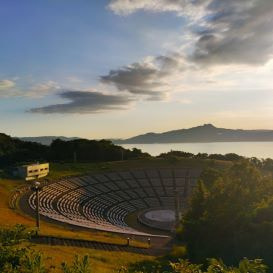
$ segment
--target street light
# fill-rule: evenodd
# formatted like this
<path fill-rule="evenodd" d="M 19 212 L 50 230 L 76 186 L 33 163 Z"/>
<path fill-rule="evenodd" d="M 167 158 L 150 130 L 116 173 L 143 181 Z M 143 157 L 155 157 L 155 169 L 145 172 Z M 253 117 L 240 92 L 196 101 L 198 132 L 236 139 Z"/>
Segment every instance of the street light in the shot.
<path fill-rule="evenodd" d="M 151 246 L 151 239 L 149 238 L 147 239 L 149 247 Z"/>
<path fill-rule="evenodd" d="M 39 191 L 42 189 L 41 184 L 40 182 L 36 181 L 33 183 L 32 190 L 35 191 L 36 195 L 36 234 L 37 236 L 40 229 L 40 222 L 39 205 L 40 205 L 39 198 Z"/>

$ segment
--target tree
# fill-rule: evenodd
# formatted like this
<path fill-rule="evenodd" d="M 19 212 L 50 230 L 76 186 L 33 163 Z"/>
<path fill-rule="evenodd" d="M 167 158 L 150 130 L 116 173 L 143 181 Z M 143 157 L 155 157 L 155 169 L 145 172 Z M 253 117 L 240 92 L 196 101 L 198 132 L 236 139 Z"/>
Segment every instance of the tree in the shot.
<path fill-rule="evenodd" d="M 201 179 L 192 197 L 189 209 L 182 221 L 182 234 L 179 236 L 183 239 L 187 246 L 189 256 L 193 261 L 202 262 L 208 257 L 222 258 L 225 262 L 230 263 L 238 262 L 243 257 L 248 257 L 252 258 L 259 257 L 263 258 L 269 265 L 273 267 L 273 263 L 272 259 L 273 247 L 272 243 L 273 239 L 272 203 L 273 189 L 273 180 L 269 177 L 263 176 L 259 170 L 247 161 L 236 162 L 230 169 L 220 174 L 216 171 L 208 170 L 201 175 Z"/>

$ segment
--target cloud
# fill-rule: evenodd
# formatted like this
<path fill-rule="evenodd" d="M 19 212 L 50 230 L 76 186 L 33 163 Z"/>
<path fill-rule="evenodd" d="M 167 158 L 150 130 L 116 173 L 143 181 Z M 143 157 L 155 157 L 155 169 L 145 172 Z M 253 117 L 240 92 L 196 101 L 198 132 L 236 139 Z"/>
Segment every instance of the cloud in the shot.
<path fill-rule="evenodd" d="M 75 76 L 70 76 L 66 78 L 67 80 L 68 81 L 72 83 L 82 83 L 83 81 L 83 80 Z"/>
<path fill-rule="evenodd" d="M 183 33 L 187 27 L 193 34 L 191 46 L 193 53 L 188 55 L 188 60 L 196 64 L 210 66 L 215 65 L 237 64 L 260 65 L 266 63 L 273 55 L 273 34 L 272 30 L 273 12 L 273 0 L 230 0 L 226 1 L 212 0 L 111 0 L 108 7 L 117 14 L 127 15 L 137 11 L 142 10 L 153 12 L 167 12 L 171 11 L 180 16 L 184 16 L 188 18 L 188 22 L 183 28 Z M 177 53 L 182 54 L 178 48 Z"/>
<path fill-rule="evenodd" d="M 176 3 L 170 7 L 167 6 L 164 0 L 163 1 L 159 0 L 160 1 L 146 0 L 139 0 L 135 1 L 125 0 L 111 0 L 108 6 L 111 10 L 117 14 L 122 15 L 128 15 L 137 11 L 142 10 L 162 11 L 176 11 L 180 9 L 180 7 L 178 3 Z"/>
<path fill-rule="evenodd" d="M 187 104 L 192 104 L 192 100 L 188 99 L 182 99 L 178 100 L 179 103 L 189 105 Z"/>
<path fill-rule="evenodd" d="M 150 57 L 136 63 L 112 70 L 106 75 L 101 77 L 101 82 L 117 87 L 117 91 L 128 92 L 145 100 L 164 100 L 172 91 L 173 97 L 176 92 L 204 90 L 202 91 L 216 90 L 229 91 L 235 88 L 239 89 L 252 86 L 258 86 L 262 89 L 268 87 L 268 75 L 273 74 L 266 68 L 273 56 L 273 34 L 272 30 L 273 14 L 273 0 L 267 0 L 149 0 L 111 0 L 108 6 L 114 13 L 126 16 L 138 11 L 155 12 L 172 12 L 177 16 L 185 17 L 181 21 L 181 31 L 176 33 L 179 38 L 170 51 L 159 56 Z M 190 102 L 183 99 L 182 103 L 186 104 Z M 262 67 L 267 69 L 263 72 L 259 71 Z"/>
<path fill-rule="evenodd" d="M 145 11 L 160 12 L 174 12 L 179 15 L 185 15 L 192 16 L 196 17 L 200 12 L 200 7 L 207 1 L 203 0 L 111 0 L 108 6 L 108 8 L 118 15 L 128 15 L 141 10 Z"/>
<path fill-rule="evenodd" d="M 192 61 L 208 65 L 219 64 L 234 64 L 232 63 L 243 64 L 260 65 L 266 63 L 273 55 L 273 34 L 272 30 L 273 12 L 273 0 L 235 0 L 223 1 L 211 0 L 206 8 L 206 13 L 207 17 L 204 18 L 206 25 L 205 33 L 201 33 L 198 40 L 195 45 L 195 50 L 192 56 Z"/>
<path fill-rule="evenodd" d="M 53 81 L 48 81 L 46 82 L 40 83 L 33 86 L 23 92 L 25 96 L 32 97 L 43 97 L 51 93 L 55 93 L 56 91 L 60 89 L 60 88 L 59 84 Z"/>
<path fill-rule="evenodd" d="M 167 77 L 175 70 L 182 69 L 183 65 L 183 58 L 180 56 L 173 56 L 159 56 L 155 58 L 151 57 L 146 58 L 144 61 L 132 64 L 115 70 L 111 70 L 107 75 L 100 77 L 101 82 L 105 84 L 113 85 L 120 91 L 126 91 L 134 95 L 147 100 L 163 100 L 169 92 L 169 88 L 166 82 Z"/>
<path fill-rule="evenodd" d="M 127 96 L 117 95 L 111 95 L 103 94 L 98 92 L 82 91 L 66 91 L 59 94 L 61 98 L 68 100 L 70 102 L 59 104 L 55 104 L 37 108 L 33 108 L 26 112 L 35 113 L 41 113 L 50 114 L 55 113 L 68 114 L 75 113 L 82 114 L 99 113 L 111 110 L 120 110 L 128 108 L 129 104 L 134 100 Z"/>
<path fill-rule="evenodd" d="M 17 82 L 9 80 L 0 80 L 0 96 L 8 98 L 9 97 L 25 97 L 38 98 L 43 97 L 51 93 L 56 93 L 56 91 L 60 89 L 60 87 L 57 83 L 53 81 L 49 81 L 41 83 L 29 85 L 29 83 L 21 79 L 22 80 L 17 80 Z"/>
<path fill-rule="evenodd" d="M 0 97 L 5 98 L 19 96 L 20 92 L 17 90 L 16 86 L 16 82 L 12 80 L 0 80 Z"/>
<path fill-rule="evenodd" d="M 0 80 L 0 90 L 4 90 L 9 89 L 15 86 L 15 82 L 14 82 L 10 80 Z"/>
<path fill-rule="evenodd" d="M 0 80 L 0 97 L 10 97 L 16 95 L 16 92 L 14 90 L 15 85 L 16 85 L 14 81 L 8 80 Z"/>
<path fill-rule="evenodd" d="M 257 74 L 258 68 L 253 66 L 267 65 L 273 56 L 273 34 L 272 30 L 273 12 L 273 0 L 136 0 L 110 0 L 108 7 L 115 13 L 121 15 L 128 15 L 138 11 L 157 12 L 172 12 L 178 16 L 184 16 L 187 20 L 181 20 L 181 32 L 176 34 L 181 37 L 180 42 L 169 52 L 157 56 L 147 57 L 137 62 L 110 70 L 106 75 L 100 76 L 100 83 L 105 87 L 114 87 L 114 94 L 110 95 L 97 92 L 84 91 L 79 87 L 80 81 L 76 78 L 67 79 L 70 85 L 69 90 L 58 95 L 69 102 L 58 104 L 54 104 L 29 110 L 32 113 L 98 113 L 112 110 L 127 109 L 130 103 L 143 100 L 156 101 L 165 100 L 171 92 L 199 90 L 229 90 L 239 86 L 245 82 L 245 86 L 252 86 L 253 81 L 256 85 L 260 83 L 262 89 L 265 85 L 263 75 L 268 75 L 265 73 Z M 32 86 L 24 94 L 35 97 L 44 96 L 62 89 L 57 83 L 50 81 Z M 68 91 L 74 88 L 73 83 L 83 91 Z M 187 104 L 192 102 L 187 100 L 182 100 L 181 103 Z M 3 82 L 2 86 L 8 86 L 7 82 Z M 239 74 L 247 70 L 243 76 Z M 255 75 L 259 75 L 259 79 L 255 79 Z"/>

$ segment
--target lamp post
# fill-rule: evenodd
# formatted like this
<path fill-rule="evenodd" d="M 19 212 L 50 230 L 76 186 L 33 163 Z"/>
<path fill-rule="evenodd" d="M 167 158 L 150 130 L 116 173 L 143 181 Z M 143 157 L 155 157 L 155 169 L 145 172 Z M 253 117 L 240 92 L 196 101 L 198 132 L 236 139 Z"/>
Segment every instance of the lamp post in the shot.
<path fill-rule="evenodd" d="M 39 198 L 39 192 L 41 189 L 41 183 L 37 181 L 36 180 L 33 184 L 32 190 L 35 191 L 36 195 L 36 234 L 37 236 L 40 229 L 40 218 L 39 207 L 40 203 Z"/>

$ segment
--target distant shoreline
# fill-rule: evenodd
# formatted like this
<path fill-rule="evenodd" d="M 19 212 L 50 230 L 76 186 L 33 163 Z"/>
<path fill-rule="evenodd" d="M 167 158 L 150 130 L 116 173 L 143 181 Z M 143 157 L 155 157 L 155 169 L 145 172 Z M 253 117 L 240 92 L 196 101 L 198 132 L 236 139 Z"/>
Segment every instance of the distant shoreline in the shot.
<path fill-rule="evenodd" d="M 244 143 L 261 142 L 273 142 L 273 140 L 250 140 L 246 141 L 242 140 L 234 141 L 194 141 L 176 142 L 133 142 L 120 142 L 112 141 L 113 143 L 118 145 L 121 144 L 156 144 L 175 144 L 192 143 L 227 143 L 236 143 L 240 142 Z"/>
<path fill-rule="evenodd" d="M 154 156 L 158 156 L 159 154 L 168 152 L 172 150 L 175 151 L 180 151 L 187 152 L 195 154 L 201 153 L 214 154 L 220 154 L 235 153 L 242 156 L 246 157 L 269 158 L 273 159 L 273 141 L 244 141 L 239 142 L 195 142 L 173 143 L 144 143 L 138 144 L 134 143 L 126 144 L 119 144 L 123 147 L 129 149 L 136 148 L 148 153 Z"/>

